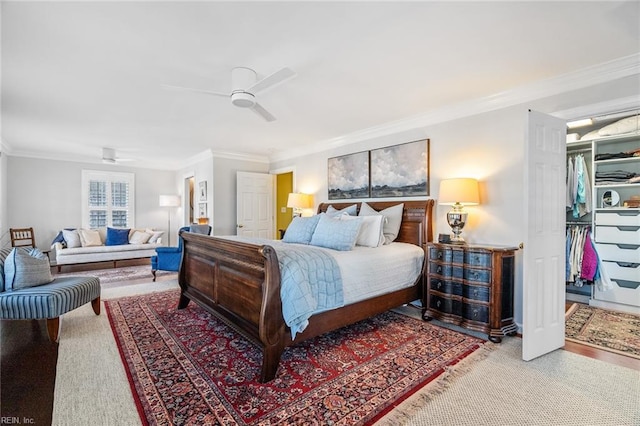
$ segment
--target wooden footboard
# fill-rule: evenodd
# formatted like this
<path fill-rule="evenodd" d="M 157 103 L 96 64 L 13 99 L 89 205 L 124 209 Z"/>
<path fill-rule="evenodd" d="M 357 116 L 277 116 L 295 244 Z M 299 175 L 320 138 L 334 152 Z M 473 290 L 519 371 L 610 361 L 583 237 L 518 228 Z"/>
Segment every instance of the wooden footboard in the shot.
<path fill-rule="evenodd" d="M 420 276 L 412 287 L 315 315 L 310 318 L 308 327 L 292 341 L 290 332 L 283 319 L 280 292 L 280 272 L 275 250 L 270 245 L 257 245 L 186 232 L 182 234 L 184 248 L 179 275 L 181 294 L 178 309 L 184 309 L 191 299 L 223 320 L 246 337 L 258 344 L 263 350 L 263 362 L 260 377 L 261 383 L 275 378 L 281 355 L 285 347 L 290 345 L 361 320 L 420 298 L 424 274 Z M 405 202 L 405 212 L 398 240 L 418 245 L 426 250 L 426 242 L 431 240 L 431 215 L 433 200 Z M 396 203 L 369 203 L 374 208 L 380 209 Z M 326 209 L 326 205 L 321 205 L 319 211 Z"/>

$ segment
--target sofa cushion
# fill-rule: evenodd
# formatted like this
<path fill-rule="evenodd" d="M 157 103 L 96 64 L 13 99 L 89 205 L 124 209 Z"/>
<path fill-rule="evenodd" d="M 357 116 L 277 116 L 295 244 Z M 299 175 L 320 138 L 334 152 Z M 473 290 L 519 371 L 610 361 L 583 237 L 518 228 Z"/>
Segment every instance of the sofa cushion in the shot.
<path fill-rule="evenodd" d="M 81 247 L 82 245 L 81 243 L 79 234 L 77 230 L 68 230 L 64 229 L 63 231 L 62 229 L 63 236 L 66 243 L 66 247 L 69 248 Z"/>
<path fill-rule="evenodd" d="M 17 290 L 22 288 L 33 287 L 49 283 L 53 280 L 50 270 L 49 258 L 36 248 L 13 248 L 5 260 L 4 265 L 4 278 L 6 291 Z"/>
<path fill-rule="evenodd" d="M 97 230 L 85 229 L 79 229 L 78 232 L 80 239 L 82 247 L 88 247 L 99 246 L 103 245 L 99 232 Z"/>
<path fill-rule="evenodd" d="M 129 233 L 130 229 L 126 228 L 112 228 L 108 227 L 107 229 L 106 236 L 105 245 L 108 246 L 120 245 L 124 245 L 129 243 Z"/>

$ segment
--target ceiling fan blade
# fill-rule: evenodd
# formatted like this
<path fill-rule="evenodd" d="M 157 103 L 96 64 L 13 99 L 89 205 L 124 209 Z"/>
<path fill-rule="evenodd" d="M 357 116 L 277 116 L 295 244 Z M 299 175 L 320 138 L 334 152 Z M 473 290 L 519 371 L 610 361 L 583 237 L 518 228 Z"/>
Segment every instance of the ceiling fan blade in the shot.
<path fill-rule="evenodd" d="M 250 109 L 265 120 L 269 122 L 271 122 L 276 120 L 275 116 L 274 116 L 266 110 L 260 105 L 260 104 L 256 103 Z"/>
<path fill-rule="evenodd" d="M 226 97 L 230 97 L 230 93 L 225 93 L 214 91 L 202 89 L 191 88 L 179 86 L 170 85 L 162 84 L 161 86 L 164 88 L 174 90 L 190 91 L 191 92 L 207 94 L 217 96 Z"/>
<path fill-rule="evenodd" d="M 294 71 L 288 68 L 284 68 L 258 81 L 254 84 L 245 90 L 250 93 L 254 94 L 258 92 L 262 91 L 270 87 L 285 81 L 286 80 L 295 76 L 296 74 Z"/>

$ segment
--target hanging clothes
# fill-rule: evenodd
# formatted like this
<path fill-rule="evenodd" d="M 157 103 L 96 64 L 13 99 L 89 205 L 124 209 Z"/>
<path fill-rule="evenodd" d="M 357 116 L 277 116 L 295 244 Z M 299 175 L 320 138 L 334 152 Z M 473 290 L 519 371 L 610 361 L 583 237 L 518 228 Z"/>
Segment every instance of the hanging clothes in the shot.
<path fill-rule="evenodd" d="M 575 287 L 580 287 L 586 284 L 592 284 L 598 274 L 600 268 L 600 264 L 595 245 L 592 240 L 592 236 L 590 226 L 578 225 L 569 225 L 566 230 L 566 256 L 567 262 L 565 274 L 565 279 L 567 283 L 572 283 Z"/>

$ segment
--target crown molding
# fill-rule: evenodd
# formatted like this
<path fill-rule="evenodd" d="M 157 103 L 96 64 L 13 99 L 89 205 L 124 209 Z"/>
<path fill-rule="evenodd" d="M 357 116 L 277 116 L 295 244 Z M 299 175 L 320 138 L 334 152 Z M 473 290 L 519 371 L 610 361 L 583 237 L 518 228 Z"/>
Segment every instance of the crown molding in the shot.
<path fill-rule="evenodd" d="M 270 157 L 270 161 L 280 161 L 320 152 L 362 141 L 404 132 L 414 129 L 492 111 L 599 84 L 634 75 L 640 75 L 640 52 L 631 55 L 546 79 L 480 98 L 443 107 L 435 110 L 354 132 L 341 136 L 318 142 L 307 147 L 275 153 Z"/>

